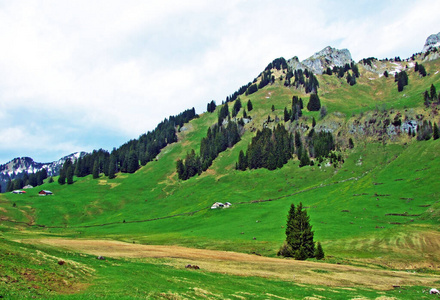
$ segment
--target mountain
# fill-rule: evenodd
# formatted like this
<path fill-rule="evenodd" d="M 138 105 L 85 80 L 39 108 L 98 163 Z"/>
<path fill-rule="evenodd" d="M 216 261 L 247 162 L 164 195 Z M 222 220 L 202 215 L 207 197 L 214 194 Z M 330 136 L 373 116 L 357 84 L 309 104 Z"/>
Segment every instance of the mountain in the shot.
<path fill-rule="evenodd" d="M 426 52 L 432 49 L 436 48 L 440 46 L 440 31 L 439 33 L 430 35 L 426 40 L 422 52 Z"/>
<path fill-rule="evenodd" d="M 288 60 L 287 63 L 292 70 L 307 69 L 311 71 L 315 74 L 321 75 L 327 68 L 340 67 L 344 66 L 353 62 L 350 51 L 346 49 L 339 50 L 328 46 L 322 50 L 316 53 L 310 57 L 300 62 L 296 56 Z"/>
<path fill-rule="evenodd" d="M 166 124 L 167 131 L 157 131 L 157 137 L 130 141 L 112 165 L 137 164 L 136 156 L 145 152 L 157 138 L 165 137 L 149 160 L 129 173 L 120 168 L 114 178 L 103 172 L 76 177 L 70 185 L 47 181 L 40 187 L 54 192 L 53 197 L 40 197 L 35 189 L 19 195 L 8 193 L 0 195 L 0 257 L 6 257 L 2 262 L 4 296 L 12 298 L 40 297 L 53 298 L 63 297 L 63 292 L 75 293 L 72 297 L 89 298 L 99 295 L 130 298 L 148 297 L 157 298 L 274 299 L 318 295 L 330 299 L 377 298 L 420 299 L 428 289 L 440 283 L 440 210 L 438 180 L 440 176 L 440 139 L 436 138 L 440 121 L 440 60 L 421 52 L 403 60 L 367 58 L 351 65 L 348 53 L 330 48 L 318 52 L 306 61 L 277 59 L 251 83 L 254 87 L 251 94 L 248 86 L 239 90 L 237 97 L 193 118 L 185 119 L 182 125 Z M 299 263 L 291 259 L 276 258 L 278 251 L 293 252 L 283 245 L 289 226 L 286 217 L 293 204 L 297 207 L 301 202 L 313 226 L 314 241 L 321 244 L 325 253 L 324 264 L 314 259 Z M 17 159 L 15 169 L 30 169 L 31 159 Z M 320 69 L 345 64 L 338 72 L 319 73 Z M 293 70 L 313 67 L 316 72 L 314 76 Z M 100 158 L 84 157 L 88 165 L 98 165 Z M 196 168 L 206 162 L 206 157 L 212 160 L 204 171 Z M 316 94 L 305 87 L 315 81 Z M 187 266 L 201 265 L 202 273 Z M 181 170 L 193 176 L 178 177 Z M 321 109 L 309 106 L 312 99 Z M 239 139 L 228 142 L 238 132 Z M 177 137 L 168 138 L 168 130 Z M 433 48 L 428 52 L 437 53 L 439 48 Z M 218 282 L 228 282 L 227 288 Z"/>
<path fill-rule="evenodd" d="M 48 176 L 57 176 L 62 166 L 67 159 L 75 160 L 79 158 L 84 156 L 87 152 L 77 152 L 63 157 L 56 161 L 48 163 L 43 163 L 35 162 L 32 158 L 28 157 L 15 158 L 5 164 L 0 165 L 0 183 L 3 193 L 5 190 L 6 185 L 9 180 L 13 180 L 20 177 L 24 171 L 29 174 L 33 174 L 45 168 Z"/>

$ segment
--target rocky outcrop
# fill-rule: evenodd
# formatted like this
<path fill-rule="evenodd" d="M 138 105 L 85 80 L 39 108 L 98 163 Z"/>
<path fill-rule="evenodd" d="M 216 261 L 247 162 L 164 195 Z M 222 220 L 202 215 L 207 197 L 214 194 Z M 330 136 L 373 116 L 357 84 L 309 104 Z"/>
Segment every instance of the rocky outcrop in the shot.
<path fill-rule="evenodd" d="M 303 69 L 301 70 L 307 69 L 315 74 L 322 74 L 328 67 L 332 68 L 335 66 L 340 67 L 353 62 L 350 52 L 346 49 L 339 50 L 329 46 L 316 53 L 310 57 L 300 62 L 296 56 L 291 59 L 287 61 L 288 66 L 293 70 Z"/>
<path fill-rule="evenodd" d="M 426 52 L 432 49 L 440 46 L 440 31 L 439 33 L 430 35 L 426 40 L 425 44 L 423 48 L 423 52 Z"/>

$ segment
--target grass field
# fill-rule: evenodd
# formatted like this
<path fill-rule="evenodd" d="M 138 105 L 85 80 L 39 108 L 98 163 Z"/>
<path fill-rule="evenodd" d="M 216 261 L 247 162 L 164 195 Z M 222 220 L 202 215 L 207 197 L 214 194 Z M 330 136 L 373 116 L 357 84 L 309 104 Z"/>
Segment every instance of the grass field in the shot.
<path fill-rule="evenodd" d="M 133 174 L 119 174 L 113 181 L 103 176 L 95 180 L 90 176 L 76 179 L 73 185 L 46 184 L 23 195 L 0 194 L 0 264 L 4 273 L 0 276 L 0 296 L 7 298 L 53 297 L 58 298 L 87 299 L 93 296 L 105 298 L 200 299 L 301 299 L 307 297 L 334 299 L 369 298 L 421 299 L 428 296 L 426 290 L 440 283 L 440 234 L 438 226 L 440 220 L 438 179 L 440 175 L 440 141 L 419 141 L 403 136 L 393 141 L 377 140 L 377 136 L 352 135 L 355 140 L 355 149 L 341 149 L 345 162 L 337 166 L 323 164 L 299 168 L 297 159 L 291 160 L 283 168 L 271 171 L 265 169 L 238 171 L 234 168 L 240 150 L 244 150 L 268 116 L 282 118 L 284 107 L 289 106 L 293 95 L 309 98 L 300 91 L 285 87 L 278 81 L 249 97 L 242 96 L 242 104 L 250 98 L 255 108 L 249 113 L 252 117 L 240 142 L 219 155 L 207 172 L 186 181 L 178 180 L 174 163 L 192 149 L 199 151 L 201 137 L 205 137 L 207 128 L 216 122 L 218 115 L 206 113 L 190 122 L 179 135 L 179 142 L 167 146 L 155 160 Z M 362 119 L 378 110 L 385 119 L 400 112 L 404 115 L 412 110 L 435 122 L 440 121 L 435 109 L 427 109 L 422 106 L 421 93 L 431 85 L 439 83 L 438 62 L 425 63 L 429 76 L 422 79 L 409 70 L 410 84 L 399 94 L 394 80 L 365 72 L 352 88 L 342 79 L 325 75 L 319 77 L 322 103 L 328 107 L 329 115 L 320 121 L 318 112 L 305 112 L 301 122 L 311 127 L 311 117 L 318 119 L 318 125 L 335 126 L 342 144 L 350 136 L 346 128 L 337 124 Z M 275 257 L 284 240 L 287 213 L 291 204 L 301 202 L 308 209 L 316 240 L 322 243 L 326 256 L 324 263 L 312 260 L 303 263 Z M 210 210 L 210 206 L 216 201 L 233 203 L 229 209 Z M 38 197 L 40 188 L 54 191 L 54 196 Z M 202 270 L 184 269 L 185 264 L 198 264 Z M 96 255 L 105 255 L 106 261 L 97 260 Z"/>

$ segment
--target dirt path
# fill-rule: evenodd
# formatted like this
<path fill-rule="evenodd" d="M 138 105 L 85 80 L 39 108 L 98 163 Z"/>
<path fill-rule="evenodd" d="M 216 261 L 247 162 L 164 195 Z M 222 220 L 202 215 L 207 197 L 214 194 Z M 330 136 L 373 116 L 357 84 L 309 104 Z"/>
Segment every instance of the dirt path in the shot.
<path fill-rule="evenodd" d="M 395 286 L 408 286 L 416 285 L 429 287 L 433 286 L 434 282 L 440 280 L 440 276 L 429 274 L 420 274 L 397 271 L 364 268 L 352 266 L 272 258 L 233 252 L 189 248 L 177 246 L 166 246 L 133 244 L 110 240 L 60 239 L 44 239 L 22 240 L 26 243 L 51 245 L 56 247 L 94 255 L 101 255 L 105 257 L 141 259 L 158 258 L 163 259 L 162 263 L 183 269 L 186 264 L 198 265 L 204 271 L 215 272 L 243 276 L 258 276 L 268 278 L 274 278 L 306 284 L 312 284 L 339 287 L 357 287 L 361 286 L 382 290 L 391 289 Z"/>

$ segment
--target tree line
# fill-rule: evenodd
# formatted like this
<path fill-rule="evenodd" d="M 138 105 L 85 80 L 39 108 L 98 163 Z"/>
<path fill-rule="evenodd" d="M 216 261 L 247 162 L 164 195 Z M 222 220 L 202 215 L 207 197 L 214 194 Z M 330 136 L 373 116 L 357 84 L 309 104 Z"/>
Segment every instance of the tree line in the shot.
<path fill-rule="evenodd" d="M 345 75 L 347 83 L 351 85 L 352 86 L 356 84 L 356 78 L 360 77 L 358 66 L 353 62 L 350 63 L 352 64 L 348 64 L 348 63 L 343 66 L 334 66 L 333 68 L 327 67 L 326 71 L 323 73 L 332 76 L 330 75 L 336 74 L 338 78 L 343 78 Z M 362 60 L 362 63 L 371 66 L 371 63 L 374 58 L 370 58 Z"/>
<path fill-rule="evenodd" d="M 198 174 L 199 175 L 210 167 L 215 158 L 217 158 L 219 154 L 229 148 L 233 147 L 236 143 L 240 141 L 241 137 L 240 133 L 242 129 L 243 124 L 231 120 L 227 103 L 225 103 L 219 112 L 218 122 L 213 126 L 208 128 L 206 137 L 202 138 L 200 146 L 200 155 L 196 154 L 194 148 L 189 152 L 183 160 L 179 159 L 176 163 L 176 170 L 179 179 L 186 180 Z M 227 118 L 227 122 L 223 121 Z"/>
<path fill-rule="evenodd" d="M 303 70 L 299 69 L 294 71 L 289 71 L 286 75 L 285 81 L 284 82 L 284 86 L 294 86 L 298 89 L 300 86 L 304 87 L 306 93 L 318 93 L 319 83 L 316 76 L 312 72 L 307 69 Z M 294 78 L 293 82 L 292 83 L 292 78 Z"/>
<path fill-rule="evenodd" d="M 44 180 L 48 177 L 47 171 L 44 167 L 43 169 L 34 173 L 29 173 L 25 171 L 22 172 L 22 174 L 18 174 L 15 179 L 11 180 L 12 179 L 8 180 L 6 187 L 6 192 L 10 192 L 14 190 L 21 189 L 25 186 L 30 185 L 34 187 L 41 185 L 42 185 Z M 1 189 L 0 187 L 0 191 L 1 193 Z"/>
<path fill-rule="evenodd" d="M 110 152 L 102 149 L 94 151 L 74 161 L 69 160 L 65 162 L 60 171 L 60 176 L 58 180 L 60 184 L 69 184 L 73 183 L 73 176 L 82 177 L 93 174 L 93 178 L 98 178 L 99 174 L 103 173 L 111 179 L 115 178 L 115 174 L 119 172 L 126 173 L 134 173 L 141 165 L 143 166 L 154 159 L 166 145 L 177 142 L 177 131 L 186 123 L 199 116 L 195 112 L 194 108 L 183 111 L 178 115 L 167 118 L 157 125 L 154 130 L 141 135 L 138 139 L 133 139 L 117 148 L 115 148 Z"/>
<path fill-rule="evenodd" d="M 269 170 L 274 170 L 281 167 L 289 161 L 295 153 L 300 163 L 299 167 L 315 164 L 310 158 L 317 159 L 320 163 L 325 158 L 331 158 L 332 162 L 342 161 L 342 157 L 333 153 L 336 147 L 332 133 L 324 131 L 316 132 L 313 127 L 307 136 L 302 138 L 300 132 L 296 131 L 294 135 L 286 130 L 284 125 L 278 124 L 275 129 L 265 128 L 258 130 L 255 137 L 253 137 L 245 152 L 241 149 L 236 164 L 236 169 L 239 170 L 265 168 Z"/>

